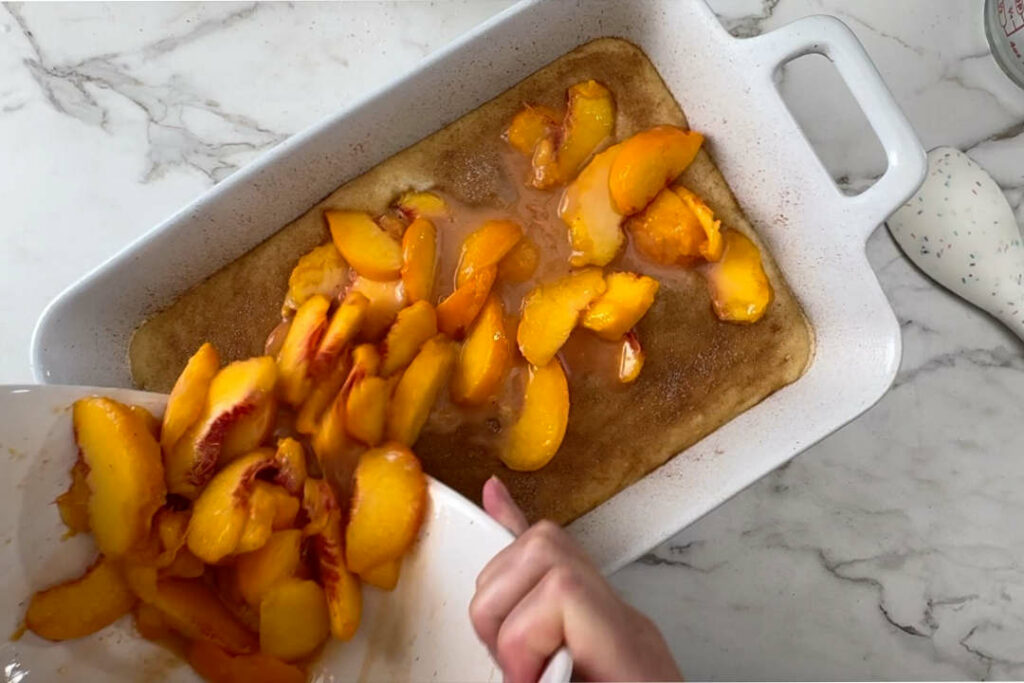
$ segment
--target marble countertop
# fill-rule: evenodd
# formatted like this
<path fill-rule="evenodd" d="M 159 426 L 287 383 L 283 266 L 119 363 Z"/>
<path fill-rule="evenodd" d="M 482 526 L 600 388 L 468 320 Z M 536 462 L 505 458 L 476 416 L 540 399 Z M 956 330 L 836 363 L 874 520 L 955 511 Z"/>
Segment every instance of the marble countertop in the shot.
<path fill-rule="evenodd" d="M 1024 346 L 994 321 L 934 286 L 902 256 L 884 228 L 869 239 L 868 255 L 904 328 L 904 358 L 894 388 L 870 411 L 613 577 L 618 588 L 659 623 L 690 679 L 1024 678 L 1024 432 L 1016 429 L 1024 396 Z M 465 3 L 219 4 L 6 4 L 0 7 L 0 308 L 0 383 L 31 382 L 28 349 L 31 330 L 44 305 L 70 283 L 194 197 L 285 138 L 416 64 L 418 60 L 511 3 L 498 0 Z M 857 33 L 928 149 L 945 143 L 964 149 L 995 176 L 1020 216 L 1024 196 L 1024 94 L 992 62 L 981 23 L 982 0 L 710 0 L 726 27 L 738 36 L 754 35 L 810 13 L 834 14 Z M 784 68 L 779 87 L 837 183 L 857 190 L 881 173 L 885 160 L 866 123 L 824 61 L 806 58 Z"/>

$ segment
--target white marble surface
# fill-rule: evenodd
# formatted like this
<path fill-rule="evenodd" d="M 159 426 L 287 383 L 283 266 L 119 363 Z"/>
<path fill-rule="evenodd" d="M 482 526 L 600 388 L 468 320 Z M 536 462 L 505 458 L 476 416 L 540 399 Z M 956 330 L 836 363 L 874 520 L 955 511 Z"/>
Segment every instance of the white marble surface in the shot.
<path fill-rule="evenodd" d="M 615 576 L 615 584 L 661 625 L 690 679 L 885 678 L 1024 678 L 1024 433 L 1017 429 L 1024 396 L 1024 346 L 992 320 L 936 288 L 902 257 L 883 228 L 868 242 L 869 256 L 904 327 L 903 367 L 891 392 L 872 410 Z M 43 307 L 59 291 L 192 198 L 281 140 L 415 64 L 419 59 L 509 4 L 501 1 L 463 3 L 241 5 L 237 4 L 0 5 L 0 320 L 0 382 L 29 382 L 28 346 L 32 325 Z M 1024 92 L 1014 87 L 990 59 L 981 24 L 981 0 L 711 0 L 726 26 L 739 36 L 753 35 L 809 13 L 834 13 L 856 31 L 928 148 L 946 143 L 964 149 L 994 175 L 1021 216 L 1024 193 Z M 809 59 L 786 67 L 779 85 L 833 175 L 848 189 L 863 188 L 882 170 L 883 158 L 859 113 L 828 74 L 825 62 Z M 821 107 L 837 112 L 826 124 Z"/>

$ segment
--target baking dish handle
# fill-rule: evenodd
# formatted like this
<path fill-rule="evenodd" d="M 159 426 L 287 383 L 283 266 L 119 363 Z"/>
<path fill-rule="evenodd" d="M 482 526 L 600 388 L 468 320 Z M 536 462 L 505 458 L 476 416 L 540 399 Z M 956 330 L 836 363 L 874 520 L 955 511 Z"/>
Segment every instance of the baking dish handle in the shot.
<path fill-rule="evenodd" d="M 897 208 L 910 198 L 923 181 L 927 170 L 926 155 L 911 125 L 896 103 L 863 47 L 850 29 L 837 18 L 819 15 L 804 18 L 763 35 L 739 41 L 740 45 L 749 50 L 754 62 L 772 79 L 777 68 L 791 59 L 816 52 L 831 60 L 864 113 L 885 150 L 888 166 L 882 176 L 868 189 L 856 196 L 848 196 L 836 190 L 844 211 L 852 221 L 848 224 L 865 227 L 864 239 Z"/>

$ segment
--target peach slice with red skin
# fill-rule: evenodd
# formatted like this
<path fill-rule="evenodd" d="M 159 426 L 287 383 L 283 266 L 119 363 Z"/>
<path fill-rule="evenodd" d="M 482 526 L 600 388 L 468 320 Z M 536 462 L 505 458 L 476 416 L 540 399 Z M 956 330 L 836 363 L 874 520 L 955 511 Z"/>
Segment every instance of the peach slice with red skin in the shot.
<path fill-rule="evenodd" d="M 311 445 L 321 469 L 325 469 L 329 463 L 343 456 L 348 441 L 345 427 L 346 395 L 345 391 L 339 391 L 322 416 L 316 431 L 312 436 Z"/>
<path fill-rule="evenodd" d="M 462 243 L 458 265 L 456 271 L 456 288 L 461 287 L 467 283 L 479 272 L 497 265 L 522 238 L 523 234 L 522 228 L 514 221 L 492 219 L 484 222 L 479 228 L 468 235 Z"/>
<path fill-rule="evenodd" d="M 621 145 L 615 145 L 595 156 L 565 190 L 558 208 L 558 215 L 568 227 L 572 252 L 569 263 L 574 266 L 594 265 L 603 266 L 615 258 L 622 246 L 625 237 L 620 226 L 624 217 L 616 208 L 612 201 L 609 189 L 608 179 L 613 164 L 620 151 Z"/>
<path fill-rule="evenodd" d="M 416 217 L 406 230 L 402 238 L 402 253 L 403 263 L 400 275 L 409 301 L 414 302 L 425 300 L 431 301 L 437 270 L 437 235 L 435 225 L 425 218 Z"/>
<path fill-rule="evenodd" d="M 505 329 L 504 312 L 500 298 L 492 293 L 462 345 L 451 382 L 451 395 L 454 401 L 462 404 L 479 405 L 495 394 L 511 363 L 512 358 L 510 340 Z"/>
<path fill-rule="evenodd" d="M 535 471 L 545 466 L 556 454 L 564 438 L 568 422 L 569 406 L 568 383 L 560 361 L 555 357 L 542 367 L 530 366 L 521 413 L 516 423 L 508 430 L 499 455 L 504 464 L 512 470 L 521 471 Z"/>
<path fill-rule="evenodd" d="M 273 430 L 277 419 L 278 407 L 277 397 L 271 394 L 267 399 L 259 403 L 253 412 L 242 416 L 225 431 L 217 465 L 222 466 L 240 456 L 257 448 L 269 438 Z"/>
<path fill-rule="evenodd" d="M 120 558 L 148 540 L 152 516 L 164 502 L 166 490 L 159 446 L 151 433 L 123 404 L 104 397 L 91 397 L 76 401 L 73 407 L 74 432 L 81 459 L 88 468 L 85 480 L 89 490 L 87 506 L 89 527 L 101 552 L 109 558 Z"/>
<path fill-rule="evenodd" d="M 621 347 L 618 374 L 619 381 L 623 383 L 631 383 L 637 379 L 643 367 L 646 355 L 641 346 L 638 336 L 633 332 L 629 332 L 624 336 Z"/>
<path fill-rule="evenodd" d="M 164 579 L 157 582 L 156 589 L 149 602 L 161 612 L 166 622 L 176 631 L 189 638 L 208 641 L 232 653 L 243 654 L 255 652 L 258 648 L 256 636 L 242 625 L 223 604 L 216 593 L 201 579 Z"/>
<path fill-rule="evenodd" d="M 277 500 L 268 482 L 256 480 L 252 482 L 247 502 L 248 514 L 242 528 L 242 532 L 235 547 L 231 550 L 231 554 L 237 554 L 251 552 L 260 548 L 265 544 L 272 534 L 274 521 L 277 514 Z"/>
<path fill-rule="evenodd" d="M 727 322 L 752 323 L 758 321 L 764 314 L 772 299 L 773 291 L 763 267 L 759 250 L 751 240 L 737 230 L 726 230 L 723 234 L 724 248 L 720 260 L 706 265 L 705 274 L 714 310 L 719 319 Z"/>
<path fill-rule="evenodd" d="M 354 490 L 345 538 L 346 565 L 353 573 L 361 573 L 385 563 L 399 559 L 415 539 L 421 525 L 425 508 L 427 482 L 419 461 L 410 449 L 398 443 L 388 443 L 381 447 L 367 451 L 361 456 L 354 474 Z"/>
<path fill-rule="evenodd" d="M 650 277 L 628 272 L 616 272 L 606 275 L 606 291 L 594 301 L 581 319 L 581 325 L 593 331 L 602 338 L 611 341 L 618 340 L 646 314 L 652 304 L 659 287 L 658 281 Z"/>
<path fill-rule="evenodd" d="M 351 342 L 359 331 L 369 306 L 369 301 L 361 292 L 351 291 L 345 298 L 331 317 L 330 321 L 318 345 L 309 370 L 315 376 L 322 376 L 328 374 L 346 345 Z"/>
<path fill-rule="evenodd" d="M 89 488 L 86 480 L 89 470 L 88 466 L 79 458 L 75 462 L 70 471 L 71 483 L 66 491 L 57 498 L 56 502 L 61 518 L 68 530 L 68 537 L 89 530 L 89 515 L 88 511 L 89 495 Z"/>
<path fill-rule="evenodd" d="M 407 366 L 415 356 L 424 342 L 437 334 L 437 315 L 432 305 L 425 301 L 418 301 L 400 311 L 382 343 L 382 360 L 380 368 L 380 375 L 386 377 Z"/>
<path fill-rule="evenodd" d="M 364 341 L 375 342 L 379 341 L 395 319 L 396 315 L 408 302 L 403 282 L 399 280 L 381 282 L 362 277 L 357 277 L 350 286 L 350 291 L 356 291 L 366 296 L 369 302 L 358 337 Z"/>
<path fill-rule="evenodd" d="M 312 387 L 312 380 L 309 375 L 309 370 L 321 339 L 327 326 L 327 315 L 331 302 L 323 295 L 314 295 L 301 305 L 297 312 L 277 358 L 280 396 L 284 402 L 293 407 L 298 407 L 308 395 Z"/>
<path fill-rule="evenodd" d="M 497 266 L 492 265 L 475 271 L 472 277 L 445 299 L 439 303 L 436 309 L 438 329 L 452 339 L 462 339 L 486 301 L 497 276 Z"/>
<path fill-rule="evenodd" d="M 367 445 L 374 446 L 380 443 L 383 439 L 390 386 L 388 381 L 378 376 L 367 376 L 355 383 L 349 391 L 346 401 L 345 425 L 349 434 Z"/>
<path fill-rule="evenodd" d="M 236 562 L 237 585 L 243 599 L 250 605 L 258 606 L 266 592 L 277 582 L 294 574 L 299 567 L 301 556 L 302 531 L 298 529 L 288 529 L 275 532 L 262 547 L 255 551 L 240 555 Z"/>
<path fill-rule="evenodd" d="M 211 478 L 232 428 L 244 419 L 246 427 L 232 439 L 232 448 L 255 447 L 252 441 L 266 435 L 258 430 L 262 423 L 264 429 L 273 422 L 274 412 L 266 407 L 274 404 L 274 393 L 277 380 L 277 366 L 273 358 L 264 356 L 231 363 L 220 370 L 211 382 L 201 414 L 196 421 L 177 442 L 171 452 L 165 455 L 164 464 L 169 492 L 194 499 L 203 485 Z"/>
<path fill-rule="evenodd" d="M 297 667 L 265 654 L 260 653 L 232 656 L 216 645 L 203 640 L 196 640 L 191 643 L 187 653 L 188 662 L 198 674 L 211 683 L 304 683 L 306 677 L 302 670 Z"/>
<path fill-rule="evenodd" d="M 309 395 L 303 403 L 296 417 L 295 428 L 300 434 L 311 435 L 317 431 L 322 417 L 344 383 L 350 371 L 349 363 L 341 356 L 327 375 L 315 379 Z"/>
<path fill-rule="evenodd" d="M 219 354 L 211 343 L 205 342 L 189 359 L 169 395 L 161 429 L 161 444 L 165 453 L 169 452 L 177 441 L 201 414 L 209 387 L 220 366 Z"/>
<path fill-rule="evenodd" d="M 289 286 L 282 310 L 282 317 L 288 317 L 312 296 L 319 295 L 332 299 L 343 290 L 348 278 L 348 267 L 337 248 L 331 242 L 316 247 L 299 258 L 289 277 Z"/>
<path fill-rule="evenodd" d="M 380 281 L 393 280 L 399 276 L 402 264 L 402 255 L 399 243 L 375 223 L 370 215 L 364 212 L 329 210 L 324 213 L 335 246 L 344 258 L 361 276 Z"/>
<path fill-rule="evenodd" d="M 310 522 L 303 531 L 303 535 L 312 536 L 314 550 L 317 560 L 320 580 L 326 596 L 331 633 L 339 640 L 349 640 L 355 633 L 360 623 L 362 603 L 359 582 L 347 568 L 345 563 L 343 531 L 341 520 L 341 510 L 330 486 L 323 480 L 307 479 L 303 505 Z"/>
<path fill-rule="evenodd" d="M 527 156 L 532 156 L 537 145 L 544 139 L 554 136 L 559 126 L 559 114 L 551 108 L 541 105 L 532 105 L 527 104 L 515 116 L 503 135 L 508 143 L 521 153 Z"/>
<path fill-rule="evenodd" d="M 636 213 L 648 205 L 657 194 L 685 170 L 697 155 L 703 141 L 703 134 L 669 125 L 659 125 L 640 132 L 619 144 L 620 149 L 611 166 L 608 182 L 612 201 L 619 214 L 628 215 Z"/>
<path fill-rule="evenodd" d="M 284 578 L 268 590 L 259 605 L 260 619 L 259 635 L 260 639 L 260 652 L 284 660 L 296 660 L 309 655 L 325 641 L 330 633 L 330 623 L 324 590 L 314 581 L 295 578 Z"/>
<path fill-rule="evenodd" d="M 138 600 L 123 578 L 115 562 L 102 556 L 80 577 L 35 593 L 29 602 L 25 619 L 25 626 L 38 636 L 53 641 L 60 641 L 84 637 L 102 629 L 130 611 Z"/>
<path fill-rule="evenodd" d="M 386 431 L 388 439 L 410 446 L 416 441 L 439 393 L 450 373 L 456 353 L 453 343 L 441 334 L 424 343 L 419 352 L 405 371 L 395 388 L 388 406 Z"/>
<path fill-rule="evenodd" d="M 274 481 L 282 486 L 290 495 L 301 495 L 307 474 L 306 458 L 304 446 L 295 439 L 290 437 L 286 437 L 279 440 L 273 461 L 277 471 L 274 477 Z"/>
<path fill-rule="evenodd" d="M 523 356 L 532 364 L 539 367 L 547 365 L 560 349 L 576 326 L 582 312 L 607 289 L 605 280 L 599 268 L 587 268 L 569 274 L 553 282 L 538 285 L 524 299 L 521 317 L 517 332 L 518 346 Z"/>
<path fill-rule="evenodd" d="M 525 235 L 501 260 L 498 266 L 498 279 L 515 283 L 524 282 L 534 275 L 540 260 L 540 252 L 537 244 Z"/>
<path fill-rule="evenodd" d="M 428 191 L 409 191 L 402 194 L 396 202 L 397 209 L 410 220 L 414 222 L 418 218 L 446 218 L 450 216 L 450 209 L 444 199 L 435 193 Z"/>

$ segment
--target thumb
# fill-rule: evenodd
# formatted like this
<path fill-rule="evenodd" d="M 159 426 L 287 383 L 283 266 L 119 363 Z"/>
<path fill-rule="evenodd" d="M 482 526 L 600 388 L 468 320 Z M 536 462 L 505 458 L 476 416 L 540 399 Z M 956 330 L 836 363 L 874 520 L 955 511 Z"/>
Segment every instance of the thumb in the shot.
<path fill-rule="evenodd" d="M 490 516 L 516 536 L 520 535 L 529 528 L 529 524 L 524 514 L 514 501 L 506 487 L 497 476 L 493 476 L 484 483 L 482 494 L 483 508 Z"/>

